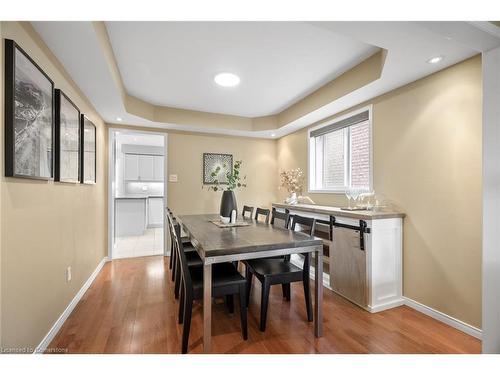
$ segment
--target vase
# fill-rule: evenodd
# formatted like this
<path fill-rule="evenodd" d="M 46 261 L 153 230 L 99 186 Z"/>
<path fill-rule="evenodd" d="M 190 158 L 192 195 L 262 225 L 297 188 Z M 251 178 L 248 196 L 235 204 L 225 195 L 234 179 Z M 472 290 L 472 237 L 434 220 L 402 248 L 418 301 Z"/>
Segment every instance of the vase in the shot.
<path fill-rule="evenodd" d="M 236 210 L 237 213 L 237 206 L 236 199 L 235 195 L 233 191 L 223 191 L 223 194 L 221 199 L 220 212 L 220 216 L 227 217 L 231 217 L 231 214 L 232 210 Z"/>

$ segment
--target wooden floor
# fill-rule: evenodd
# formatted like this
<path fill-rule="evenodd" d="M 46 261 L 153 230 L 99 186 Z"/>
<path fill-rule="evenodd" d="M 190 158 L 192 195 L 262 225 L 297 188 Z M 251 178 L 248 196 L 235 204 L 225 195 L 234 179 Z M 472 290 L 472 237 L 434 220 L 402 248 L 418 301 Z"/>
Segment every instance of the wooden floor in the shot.
<path fill-rule="evenodd" d="M 300 283 L 292 286 L 292 302 L 283 301 L 280 286 L 272 287 L 269 306 L 267 330 L 263 333 L 258 330 L 260 283 L 254 281 L 249 312 L 249 338 L 246 342 L 241 339 L 238 305 L 234 314 L 230 315 L 222 301 L 213 304 L 213 353 L 480 353 L 480 341 L 405 306 L 375 314 L 371 314 L 359 308 L 325 288 L 324 293 L 324 337 L 317 339 L 313 333 L 313 324 L 306 321 L 302 287 Z M 49 347 L 66 349 L 70 353 L 180 353 L 182 326 L 177 323 L 178 302 L 174 299 L 167 258 L 160 256 L 117 260 L 107 263 L 52 342 Z M 195 303 L 189 349 L 191 353 L 202 353 L 202 303 Z"/>

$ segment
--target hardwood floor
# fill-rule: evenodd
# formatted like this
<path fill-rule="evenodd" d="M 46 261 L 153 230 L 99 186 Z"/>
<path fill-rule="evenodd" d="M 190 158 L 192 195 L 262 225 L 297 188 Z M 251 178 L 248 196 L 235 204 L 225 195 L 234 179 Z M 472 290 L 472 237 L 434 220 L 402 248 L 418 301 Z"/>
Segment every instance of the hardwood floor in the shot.
<path fill-rule="evenodd" d="M 249 314 L 249 341 L 242 341 L 239 320 L 239 307 L 237 302 L 234 314 L 230 315 L 222 301 L 216 301 L 213 306 L 212 344 L 214 353 L 480 353 L 481 347 L 480 341 L 405 306 L 372 315 L 324 288 L 324 337 L 317 339 L 313 333 L 313 323 L 307 323 L 302 289 L 301 285 L 292 285 L 292 302 L 283 301 L 280 285 L 272 287 L 269 305 L 267 329 L 265 333 L 259 332 L 260 283 L 255 282 L 253 286 Z M 180 353 L 182 328 L 177 322 L 178 301 L 173 298 L 173 283 L 169 280 L 168 259 L 161 256 L 152 256 L 108 262 L 51 343 L 49 348 L 64 348 L 70 353 Z M 202 353 L 202 303 L 195 303 L 190 340 L 190 353 Z"/>

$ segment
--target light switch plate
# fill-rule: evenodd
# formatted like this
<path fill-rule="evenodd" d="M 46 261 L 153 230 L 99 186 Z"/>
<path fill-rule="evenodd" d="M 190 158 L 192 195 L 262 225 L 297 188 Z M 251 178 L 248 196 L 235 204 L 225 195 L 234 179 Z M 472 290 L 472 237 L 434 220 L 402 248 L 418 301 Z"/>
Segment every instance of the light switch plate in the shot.
<path fill-rule="evenodd" d="M 178 182 L 178 175 L 176 174 L 170 174 L 169 177 L 169 182 Z"/>
<path fill-rule="evenodd" d="M 72 271 L 71 266 L 68 266 L 66 270 L 66 281 L 69 282 L 71 281 L 72 277 Z"/>

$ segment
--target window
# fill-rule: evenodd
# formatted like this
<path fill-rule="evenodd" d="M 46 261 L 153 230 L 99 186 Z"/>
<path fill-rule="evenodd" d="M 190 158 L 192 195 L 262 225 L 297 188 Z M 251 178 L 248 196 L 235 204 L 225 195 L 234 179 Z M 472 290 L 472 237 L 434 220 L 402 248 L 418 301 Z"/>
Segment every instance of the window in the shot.
<path fill-rule="evenodd" d="M 372 190 L 371 175 L 371 123 L 370 109 L 364 109 L 359 112 L 353 113 L 334 122 L 311 130 L 309 134 L 309 191 L 343 192 L 350 187 L 368 191 Z"/>

